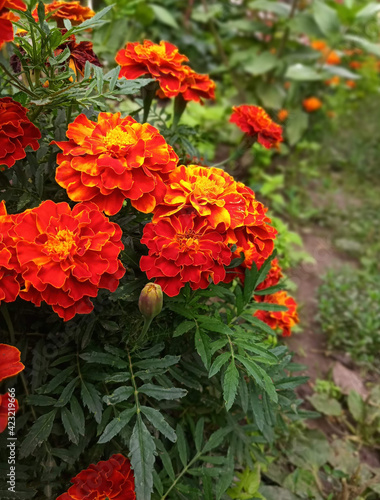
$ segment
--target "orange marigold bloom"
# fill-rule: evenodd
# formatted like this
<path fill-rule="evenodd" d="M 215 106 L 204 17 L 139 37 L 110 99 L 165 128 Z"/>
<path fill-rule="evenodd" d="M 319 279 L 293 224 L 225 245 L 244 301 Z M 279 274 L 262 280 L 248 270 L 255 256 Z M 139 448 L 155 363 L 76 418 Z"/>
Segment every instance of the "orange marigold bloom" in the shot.
<path fill-rule="evenodd" d="M 341 60 L 341 59 L 337 53 L 333 51 L 326 51 L 325 55 L 326 59 L 325 58 L 325 63 L 329 65 L 336 65 L 340 64 Z"/>
<path fill-rule="evenodd" d="M 77 204 L 72 211 L 68 203 L 57 203 L 49 200 L 43 202 L 40 206 L 26 211 L 16 216 L 14 226 L 10 232 L 15 247 L 18 264 L 18 271 L 24 281 L 24 285 L 19 294 L 22 299 L 29 300 L 39 307 L 43 300 L 51 306 L 56 313 L 66 321 L 70 319 L 76 314 L 86 314 L 92 311 L 93 305 L 89 298 L 96 297 L 101 287 L 114 292 L 125 270 L 118 258 L 120 252 L 124 247 L 121 241 L 122 232 L 118 225 L 109 221 L 92 202 Z"/>
<path fill-rule="evenodd" d="M 97 122 L 90 121 L 84 114 L 79 115 L 69 127 L 66 134 L 70 141 L 54 142 L 64 151 L 57 156 L 56 182 L 65 189 L 70 199 L 74 201 L 92 201 L 108 215 L 114 215 L 122 208 L 124 199 L 130 199 L 133 206 L 138 210 L 145 213 L 152 212 L 158 202 L 162 200 L 166 192 L 166 187 L 163 180 L 168 173 L 176 167 L 178 158 L 172 147 L 168 145 L 157 129 L 147 123 L 141 124 L 130 117 L 121 118 L 119 113 L 99 113 Z"/>
<path fill-rule="evenodd" d="M 19 407 L 17 399 L 14 402 L 10 401 L 9 393 L 5 393 L 7 394 L 0 395 L 0 433 L 7 429 L 8 425 L 9 411 L 10 409 L 15 412 L 18 412 Z"/>
<path fill-rule="evenodd" d="M 290 336 L 292 327 L 299 322 L 297 311 L 297 304 L 293 298 L 288 295 L 284 290 L 271 295 L 260 296 L 260 301 L 286 306 L 289 310 L 285 311 L 261 311 L 259 310 L 255 312 L 254 316 L 264 322 L 274 330 L 281 330 L 283 336 Z"/>
<path fill-rule="evenodd" d="M 355 61 L 350 61 L 349 66 L 353 69 L 360 69 L 362 66 L 363 65 L 362 62 L 354 60 Z"/>
<path fill-rule="evenodd" d="M 96 465 L 92 464 L 85 470 L 82 471 L 70 481 L 74 484 L 65 493 L 59 496 L 56 500 L 107 500 L 135 500 L 135 485 L 133 471 L 131 467 L 129 459 L 120 454 L 115 454 L 106 461 L 99 461 Z"/>
<path fill-rule="evenodd" d="M 345 83 L 347 87 L 351 88 L 355 88 L 356 86 L 356 82 L 353 80 L 347 80 Z"/>
<path fill-rule="evenodd" d="M 215 99 L 215 91 L 216 85 L 214 81 L 209 78 L 209 75 L 205 74 L 201 74 L 197 73 L 187 66 L 182 66 L 185 73 L 185 77 L 181 87 L 180 93 L 186 101 L 192 101 L 199 102 L 203 104 L 202 98 L 207 99 Z"/>
<path fill-rule="evenodd" d="M 231 252 L 224 240 L 224 235 L 218 229 L 214 229 L 209 223 L 207 218 L 199 217 L 192 213 L 160 218 L 157 223 L 149 223 L 145 226 L 141 242 L 149 248 L 149 255 L 141 257 L 140 264 L 141 271 L 146 272 L 148 279 L 156 278 L 155 283 L 160 285 L 165 293 L 172 297 L 178 295 L 182 287 L 188 282 L 193 290 L 207 288 L 211 280 L 216 284 L 225 279 L 225 266 L 231 262 Z"/>
<path fill-rule="evenodd" d="M 171 172 L 167 181 L 167 192 L 161 204 L 155 208 L 153 222 L 157 222 L 162 217 L 178 213 L 188 213 L 193 212 L 202 217 L 207 217 L 209 223 L 214 228 L 222 223 L 225 229 L 252 223 L 255 219 L 259 203 L 256 199 L 253 191 L 241 183 L 237 183 L 229 174 L 218 168 L 193 165 L 186 166 L 182 165 Z"/>
<path fill-rule="evenodd" d="M 304 100 L 303 100 L 302 104 L 304 108 L 307 112 L 313 112 L 321 108 L 322 107 L 322 103 L 318 98 L 314 97 L 311 97 Z"/>
<path fill-rule="evenodd" d="M 289 112 L 285 109 L 280 109 L 277 115 L 279 121 L 284 122 L 288 118 L 289 114 Z"/>
<path fill-rule="evenodd" d="M 257 290 L 264 290 L 270 287 L 276 286 L 279 282 L 282 277 L 283 277 L 282 270 L 281 266 L 279 265 L 277 257 L 271 261 L 271 267 L 265 279 L 260 283 L 256 289 Z"/>
<path fill-rule="evenodd" d="M 14 302 L 19 294 L 20 286 L 18 279 L 18 275 L 15 269 L 17 262 L 14 249 L 12 246 L 12 240 L 9 234 L 9 230 L 14 225 L 13 216 L 7 214 L 4 201 L 0 202 L 0 302 Z"/>
<path fill-rule="evenodd" d="M 30 145 L 35 152 L 39 147 L 38 139 L 41 139 L 41 134 L 37 127 L 31 123 L 27 116 L 27 109 L 20 104 L 9 97 L 0 98 L 0 165 L 6 165 L 10 168 L 18 160 L 26 157 L 25 148 Z"/>
<path fill-rule="evenodd" d="M 340 81 L 340 77 L 338 76 L 333 76 L 333 77 L 325 81 L 324 83 L 329 86 L 335 86 L 339 85 Z"/>
<path fill-rule="evenodd" d="M 185 55 L 180 54 L 177 47 L 165 41 L 161 41 L 159 45 L 148 40 L 144 40 L 143 44 L 136 42 L 127 43 L 125 49 L 121 49 L 117 54 L 115 60 L 121 67 L 119 78 L 135 79 L 144 75 L 149 75 L 158 81 L 161 91 L 165 97 L 173 97 L 177 96 L 181 89 L 182 83 L 186 76 L 181 63 L 189 60 Z"/>
<path fill-rule="evenodd" d="M 316 40 L 312 42 L 311 43 L 310 45 L 314 50 L 321 51 L 321 52 L 328 48 L 327 44 L 325 41 L 321 40 Z"/>
<path fill-rule="evenodd" d="M 88 19 L 92 18 L 96 14 L 93 10 L 88 7 L 82 6 L 79 1 L 75 1 L 67 2 L 58 0 L 57 2 L 56 0 L 49 4 L 45 4 L 45 15 L 51 19 L 57 22 L 58 26 L 62 27 L 64 26 L 63 21 L 65 19 L 69 19 L 71 23 L 75 26 L 83 22 Z M 37 6 L 32 14 L 35 19 L 38 20 Z"/>
<path fill-rule="evenodd" d="M 13 41 L 14 37 L 13 27 L 12 22 L 17 22 L 20 18 L 12 12 L 9 11 L 9 9 L 20 11 L 26 11 L 27 7 L 22 0 L 0 0 L 0 50 L 6 41 L 7 42 Z"/>
<path fill-rule="evenodd" d="M 15 347 L 10 345 L 4 344 L 0 344 L 0 381 L 5 379 L 16 375 L 22 371 L 25 367 L 20 361 L 21 355 L 20 351 Z"/>
<path fill-rule="evenodd" d="M 248 105 L 234 106 L 233 111 L 229 121 L 236 124 L 240 129 L 248 135 L 257 138 L 258 142 L 268 149 L 279 146 L 277 145 L 283 141 L 282 132 L 282 127 L 272 121 L 270 117 L 263 108 L 256 106 Z"/>

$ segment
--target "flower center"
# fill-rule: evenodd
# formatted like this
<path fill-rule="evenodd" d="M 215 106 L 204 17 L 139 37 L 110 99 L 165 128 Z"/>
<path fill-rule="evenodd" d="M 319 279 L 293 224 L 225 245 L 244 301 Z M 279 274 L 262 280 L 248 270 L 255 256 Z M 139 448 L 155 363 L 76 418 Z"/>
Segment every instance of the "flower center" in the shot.
<path fill-rule="evenodd" d="M 223 186 L 219 185 L 216 181 L 207 177 L 201 177 L 197 179 L 197 182 L 194 188 L 194 195 L 197 197 L 201 197 L 211 199 L 215 199 L 223 193 Z"/>
<path fill-rule="evenodd" d="M 58 255 L 63 259 L 69 255 L 72 248 L 75 244 L 74 234 L 68 230 L 59 230 L 56 235 L 49 235 L 46 244 L 45 242 L 45 247 L 50 253 L 54 253 Z"/>
<path fill-rule="evenodd" d="M 176 235 L 176 239 L 179 244 L 179 246 L 181 251 L 185 251 L 195 247 L 197 249 L 199 245 L 199 234 L 194 231 L 195 230 L 189 229 L 184 233 L 180 233 Z"/>
<path fill-rule="evenodd" d="M 120 127 L 116 127 L 109 132 L 104 138 L 104 142 L 107 148 L 111 149 L 114 147 L 123 148 L 133 143 L 134 139 L 129 132 L 124 130 Z"/>

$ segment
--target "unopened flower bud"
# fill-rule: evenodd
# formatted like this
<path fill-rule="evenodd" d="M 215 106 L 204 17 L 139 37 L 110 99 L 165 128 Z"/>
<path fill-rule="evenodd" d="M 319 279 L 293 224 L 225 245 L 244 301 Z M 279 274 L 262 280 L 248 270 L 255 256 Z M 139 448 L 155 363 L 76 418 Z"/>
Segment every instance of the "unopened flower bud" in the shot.
<path fill-rule="evenodd" d="M 141 313 L 146 320 L 150 321 L 160 313 L 162 309 L 163 303 L 163 295 L 162 291 L 161 286 L 153 283 L 147 283 L 143 289 L 140 294 L 138 305 Z"/>

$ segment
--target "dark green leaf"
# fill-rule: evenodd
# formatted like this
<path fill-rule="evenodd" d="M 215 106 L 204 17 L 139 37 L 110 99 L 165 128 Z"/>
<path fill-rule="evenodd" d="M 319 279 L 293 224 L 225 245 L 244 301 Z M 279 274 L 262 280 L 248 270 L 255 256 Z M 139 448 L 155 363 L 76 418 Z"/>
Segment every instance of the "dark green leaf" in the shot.
<path fill-rule="evenodd" d="M 20 450 L 20 458 L 28 457 L 35 449 L 39 445 L 48 438 L 51 432 L 53 424 L 57 410 L 55 409 L 50 412 L 39 417 L 30 429 L 25 439 L 21 445 Z"/>
<path fill-rule="evenodd" d="M 197 328 L 194 339 L 195 345 L 196 350 L 201 358 L 204 365 L 208 370 L 211 362 L 211 351 L 210 347 L 211 341 L 207 334 L 203 332 Z"/>
<path fill-rule="evenodd" d="M 228 361 L 231 356 L 231 352 L 229 351 L 221 354 L 215 359 L 210 369 L 209 374 L 209 379 L 213 376 L 218 373 L 222 366 Z"/>
<path fill-rule="evenodd" d="M 239 380 L 239 374 L 235 364 L 234 360 L 231 360 L 230 364 L 227 369 L 224 376 L 223 383 L 223 395 L 227 411 L 229 411 L 232 406 L 236 396 L 237 388 Z"/>
<path fill-rule="evenodd" d="M 143 421 L 140 414 L 138 414 L 136 423 L 133 430 L 130 440 L 129 445 L 130 452 L 129 455 L 134 473 L 135 481 L 136 500 L 150 500 L 153 487 L 153 477 L 152 473 L 155 460 L 156 449 L 154 441 Z"/>
<path fill-rule="evenodd" d="M 144 414 L 156 429 L 172 442 L 176 442 L 177 437 L 175 432 L 173 428 L 168 424 L 162 415 L 159 411 L 151 407 L 141 406 L 140 408 L 142 413 Z"/>
<path fill-rule="evenodd" d="M 112 394 L 104 396 L 103 401 L 108 405 L 114 405 L 123 401 L 127 401 L 134 392 L 134 388 L 131 386 L 121 386 L 123 387 L 118 387 Z"/>
<path fill-rule="evenodd" d="M 61 413 L 61 417 L 62 421 L 65 431 L 68 436 L 69 440 L 73 442 L 74 444 L 78 444 L 79 440 L 79 434 L 78 429 L 76 425 L 75 419 L 71 412 L 66 408 L 62 408 Z"/>
<path fill-rule="evenodd" d="M 195 321 L 189 321 L 185 320 L 177 326 L 173 333 L 173 337 L 177 337 L 182 335 L 190 330 L 196 326 L 194 322 Z"/>
<path fill-rule="evenodd" d="M 94 416 L 97 423 L 101 423 L 102 411 L 102 404 L 99 393 L 96 389 L 94 385 L 83 380 L 82 379 L 82 383 L 81 392 L 82 398 L 85 405 Z"/>
<path fill-rule="evenodd" d="M 139 388 L 139 392 L 151 397 L 155 398 L 159 400 L 164 399 L 170 399 L 168 400 L 176 399 L 184 397 L 187 393 L 187 391 L 183 389 L 173 387 L 169 388 L 166 388 L 152 384 L 144 384 Z"/>
<path fill-rule="evenodd" d="M 183 466 L 186 467 L 186 466 L 188 462 L 188 458 L 187 445 L 185 435 L 182 426 L 178 423 L 176 428 L 177 442 L 177 447 L 180 459 Z"/>
<path fill-rule="evenodd" d="M 136 407 L 134 406 L 133 408 L 129 408 L 120 413 L 118 417 L 116 417 L 105 427 L 104 431 L 98 440 L 98 444 L 103 444 L 110 441 L 116 435 L 128 424 L 131 419 L 136 413 Z"/>

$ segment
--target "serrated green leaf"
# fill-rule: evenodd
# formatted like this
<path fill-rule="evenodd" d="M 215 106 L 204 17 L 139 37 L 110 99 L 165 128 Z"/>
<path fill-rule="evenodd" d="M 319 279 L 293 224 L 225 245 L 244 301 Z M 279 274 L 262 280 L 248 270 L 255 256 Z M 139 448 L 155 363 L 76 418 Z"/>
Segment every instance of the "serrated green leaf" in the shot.
<path fill-rule="evenodd" d="M 287 311 L 289 308 L 286 306 L 275 304 L 268 302 L 257 302 L 251 305 L 255 310 L 268 311 Z"/>
<path fill-rule="evenodd" d="M 263 406 L 262 399 L 262 395 L 259 391 L 256 385 L 250 382 L 249 388 L 250 400 L 250 404 L 254 419 L 254 421 L 259 430 L 262 432 L 264 427 L 265 422 Z"/>
<path fill-rule="evenodd" d="M 168 400 L 178 399 L 183 397 L 187 394 L 186 390 L 174 387 L 167 388 L 152 384 L 144 384 L 139 388 L 139 392 L 159 400 L 164 399 L 170 399 Z"/>
<path fill-rule="evenodd" d="M 197 328 L 194 339 L 195 347 L 197 352 L 201 358 L 204 365 L 208 370 L 211 362 L 211 351 L 210 347 L 211 341 L 207 334 L 201 330 Z"/>
<path fill-rule="evenodd" d="M 273 382 L 266 372 L 258 365 L 253 361 L 240 355 L 236 355 L 236 357 L 243 365 L 247 370 L 248 374 L 253 377 L 257 384 L 265 390 L 273 401 L 276 402 L 278 401 L 278 396 Z"/>
<path fill-rule="evenodd" d="M 269 335 L 273 335 L 275 331 L 271 329 L 267 324 L 255 317 L 250 314 L 243 313 L 241 316 L 244 319 L 255 326 L 260 330 L 268 334 Z"/>
<path fill-rule="evenodd" d="M 245 274 L 244 288 L 243 293 L 244 301 L 246 304 L 250 302 L 251 301 L 253 292 L 257 283 L 258 271 L 255 263 L 253 261 L 252 265 L 252 269 L 246 269 Z"/>
<path fill-rule="evenodd" d="M 282 390 L 287 389 L 294 390 L 296 387 L 305 383 L 309 380 L 310 377 L 306 376 L 299 376 L 297 377 L 289 377 L 276 381 L 276 387 L 278 390 Z"/>
<path fill-rule="evenodd" d="M 173 333 L 173 337 L 177 337 L 182 335 L 185 333 L 186 333 L 196 326 L 194 321 L 189 321 L 185 320 L 177 326 Z"/>
<path fill-rule="evenodd" d="M 75 420 L 71 412 L 66 408 L 62 408 L 61 413 L 61 419 L 66 433 L 70 441 L 74 443 L 74 444 L 78 444 L 79 440 L 79 435 L 78 428 L 77 428 Z"/>
<path fill-rule="evenodd" d="M 164 369 L 176 364 L 180 361 L 180 356 L 174 356 L 168 355 L 163 358 L 159 359 L 149 359 L 142 361 L 140 361 L 133 364 L 137 367 L 141 369 L 145 368 L 150 370 L 157 369 Z"/>
<path fill-rule="evenodd" d="M 29 431 L 26 437 L 22 443 L 20 449 L 20 458 L 24 458 L 30 455 L 35 449 L 39 445 L 48 438 L 51 432 L 53 424 L 57 410 L 55 409 L 50 412 L 39 417 L 32 426 Z"/>
<path fill-rule="evenodd" d="M 205 316 L 200 316 L 199 315 L 198 320 L 200 324 L 200 327 L 212 332 L 217 333 L 225 334 L 229 335 L 233 335 L 234 333 L 223 321 L 213 317 Z"/>
<path fill-rule="evenodd" d="M 234 359 L 233 361 L 232 359 L 225 373 L 223 381 L 223 394 L 226 410 L 229 411 L 232 406 L 236 396 L 239 379 L 239 373 L 235 365 Z"/>
<path fill-rule="evenodd" d="M 228 361 L 231 356 L 231 352 L 229 351 L 221 354 L 215 359 L 210 369 L 209 374 L 209 378 L 210 378 L 218 373 L 223 365 Z"/>
<path fill-rule="evenodd" d="M 26 398 L 26 402 L 31 405 L 34 406 L 52 406 L 56 403 L 56 399 L 53 398 L 49 396 L 39 395 L 28 395 Z"/>
<path fill-rule="evenodd" d="M 159 449 L 159 455 L 165 470 L 172 481 L 176 480 L 175 479 L 175 475 L 171 459 L 168 453 L 159 439 L 157 439 L 156 441 Z"/>
<path fill-rule="evenodd" d="M 203 441 L 204 425 L 204 419 L 202 416 L 197 422 L 195 430 L 195 445 L 198 452 L 201 450 Z"/>
<path fill-rule="evenodd" d="M 75 396 L 72 396 L 71 400 L 70 401 L 70 409 L 75 421 L 75 424 L 78 430 L 78 433 L 83 436 L 85 435 L 85 419 L 83 410 Z"/>
<path fill-rule="evenodd" d="M 139 413 L 130 439 L 129 446 L 130 451 L 129 455 L 134 473 L 135 482 L 136 500 L 150 500 L 153 487 L 153 477 L 152 473 L 155 461 L 156 449 L 154 441 L 143 421 Z"/>
<path fill-rule="evenodd" d="M 55 405 L 57 407 L 61 407 L 66 406 L 66 405 L 69 401 L 70 400 L 79 380 L 79 377 L 76 377 L 76 378 L 70 381 L 68 385 L 64 388 L 58 400 Z"/>
<path fill-rule="evenodd" d="M 112 421 L 108 423 L 98 441 L 98 444 L 103 444 L 108 442 L 114 437 L 128 424 L 131 419 L 136 413 L 136 407 L 126 409 L 120 413 L 118 417 L 115 417 Z"/>
<path fill-rule="evenodd" d="M 60 385 L 65 382 L 71 373 L 73 372 L 74 368 L 75 367 L 71 366 L 61 371 L 55 376 L 50 381 L 46 386 L 43 391 L 45 394 L 53 391 Z"/>
<path fill-rule="evenodd" d="M 159 411 L 151 407 L 141 406 L 140 408 L 142 413 L 144 414 L 156 429 L 172 442 L 176 442 L 177 438 L 176 434 L 174 430 L 167 422 Z"/>
<path fill-rule="evenodd" d="M 91 413 L 93 413 L 96 421 L 98 424 L 101 422 L 102 412 L 102 402 L 99 393 L 96 389 L 94 385 L 86 381 L 82 380 L 81 393 L 83 401 Z"/>
<path fill-rule="evenodd" d="M 132 395 L 134 392 L 134 388 L 131 386 L 121 386 L 123 387 L 118 387 L 112 394 L 104 396 L 103 401 L 108 405 L 114 405 L 121 402 L 128 400 Z"/>
<path fill-rule="evenodd" d="M 203 449 L 203 453 L 206 453 L 219 446 L 223 441 L 226 435 L 230 433 L 232 429 L 228 428 L 221 428 L 223 429 L 219 429 L 212 434 L 209 439 L 205 445 Z"/>
<path fill-rule="evenodd" d="M 177 446 L 178 452 L 181 462 L 185 468 L 188 462 L 188 453 L 186 440 L 184 432 L 182 426 L 179 424 L 177 424 L 176 428 L 177 442 Z"/>

